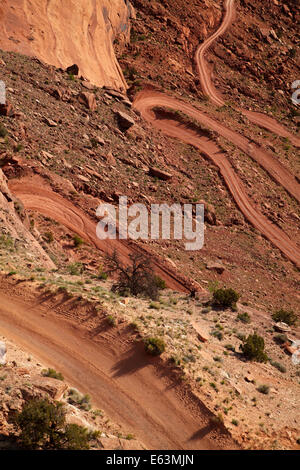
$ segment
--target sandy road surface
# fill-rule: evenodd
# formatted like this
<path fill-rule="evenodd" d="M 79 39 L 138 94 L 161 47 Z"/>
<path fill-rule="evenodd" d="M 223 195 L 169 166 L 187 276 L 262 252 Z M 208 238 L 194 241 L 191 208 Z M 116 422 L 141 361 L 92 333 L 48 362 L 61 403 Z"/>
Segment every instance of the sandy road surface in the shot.
<path fill-rule="evenodd" d="M 235 18 L 235 0 L 226 0 L 224 3 L 224 15 L 223 20 L 218 30 L 198 47 L 195 57 L 196 65 L 203 93 L 210 98 L 213 103 L 218 106 L 223 106 L 225 103 L 221 96 L 217 92 L 211 80 L 211 74 L 207 63 L 205 59 L 205 55 L 212 43 L 227 31 L 227 30 Z M 300 147 L 300 139 L 285 128 L 274 119 L 262 113 L 241 109 L 239 109 L 251 122 L 272 132 L 282 137 L 287 137 L 293 145 Z"/>
<path fill-rule="evenodd" d="M 165 94 L 150 90 L 141 92 L 136 98 L 134 105 L 141 113 L 143 117 L 168 136 L 179 139 L 198 148 L 206 154 L 219 168 L 225 182 L 229 190 L 246 219 L 280 250 L 289 259 L 300 267 L 300 251 L 299 246 L 295 243 L 280 229 L 269 221 L 254 205 L 246 193 L 242 181 L 234 171 L 226 156 L 213 141 L 199 134 L 174 120 L 157 118 L 156 114 L 151 110 L 157 106 L 169 107 L 175 110 L 179 110 L 201 123 L 207 125 L 215 130 L 220 127 L 220 133 L 224 131 L 223 126 L 209 118 L 195 108 Z M 281 166 L 277 165 L 275 169 L 276 177 L 286 184 L 290 184 L 290 180 L 284 168 L 281 170 Z M 296 182 L 295 193 L 299 198 L 299 186 Z"/>
<path fill-rule="evenodd" d="M 43 362 L 62 372 L 69 383 L 90 395 L 95 406 L 102 408 L 111 419 L 122 426 L 125 432 L 132 432 L 148 449 L 213 449 L 237 447 L 227 432 L 221 432 L 209 424 L 210 414 L 206 407 L 181 384 L 172 381 L 169 371 L 161 360 L 149 359 L 141 346 L 129 341 L 129 333 L 119 331 L 115 328 L 108 339 L 100 330 L 95 337 L 85 329 L 64 319 L 45 303 L 20 298 L 20 291 L 15 294 L 11 288 L 9 296 L 5 293 L 5 281 L 1 280 L 0 289 L 0 333 L 30 352 Z"/>
<path fill-rule="evenodd" d="M 160 118 L 151 110 L 155 107 L 164 107 L 181 111 L 194 120 L 216 132 L 233 143 L 263 167 L 273 179 L 286 189 L 296 200 L 300 203 L 300 186 L 296 178 L 287 168 L 282 165 L 272 153 L 264 150 L 256 144 L 240 134 L 230 129 L 189 104 L 154 90 L 144 90 L 135 97 L 134 106 L 152 125 L 167 135 L 181 140 L 195 146 L 205 153 L 219 168 L 229 190 L 246 219 L 280 250 L 289 259 L 300 267 L 300 247 L 290 239 L 285 233 L 272 223 L 256 208 L 247 195 L 241 180 L 234 171 L 226 156 L 213 142 L 174 120 Z M 212 43 L 228 29 L 235 16 L 235 0 L 226 0 L 224 4 L 225 12 L 222 23 L 218 30 L 197 49 L 196 56 L 196 64 L 203 92 L 218 106 L 224 105 L 224 101 L 218 95 L 212 83 L 210 72 L 205 59 L 205 54 Z M 273 119 L 260 113 L 241 110 L 244 115 L 253 122 L 281 136 L 288 137 L 294 145 L 300 146 L 300 140 Z"/>
<path fill-rule="evenodd" d="M 33 183 L 30 179 L 25 180 L 9 180 L 9 189 L 21 200 L 25 208 L 32 210 L 51 218 L 65 226 L 104 253 L 112 254 L 115 249 L 121 260 L 126 264 L 130 263 L 130 255 L 136 252 L 146 252 L 135 244 L 126 240 L 99 240 L 96 234 L 96 223 L 87 216 L 82 210 L 78 208 L 69 201 L 50 189 L 46 189 Z M 207 293 L 198 284 L 191 281 L 172 270 L 165 262 L 160 262 L 152 256 L 151 259 L 156 274 L 165 280 L 168 287 L 172 289 L 188 293 L 192 285 L 200 292 Z"/>

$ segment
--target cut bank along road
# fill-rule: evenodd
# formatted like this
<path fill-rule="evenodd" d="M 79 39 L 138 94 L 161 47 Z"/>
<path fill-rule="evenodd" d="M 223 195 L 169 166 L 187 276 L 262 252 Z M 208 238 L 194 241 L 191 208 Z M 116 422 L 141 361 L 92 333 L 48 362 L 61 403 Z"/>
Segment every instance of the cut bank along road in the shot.
<path fill-rule="evenodd" d="M 21 180 L 10 180 L 8 183 L 10 191 L 21 200 L 25 208 L 39 213 L 54 220 L 68 228 L 101 251 L 102 253 L 111 255 L 116 250 L 121 261 L 127 265 L 131 265 L 130 256 L 135 253 L 142 253 L 145 255 L 151 255 L 151 261 L 156 274 L 165 280 L 167 286 L 171 289 L 183 292 L 188 292 L 193 288 L 206 295 L 206 291 L 198 284 L 181 275 L 170 267 L 166 262 L 156 259 L 153 254 L 133 243 L 126 240 L 111 239 L 101 240 L 97 237 L 96 230 L 96 223 L 92 220 L 80 209 L 63 197 L 50 189 L 37 185 L 33 180 L 25 178 Z"/>
<path fill-rule="evenodd" d="M 122 426 L 125 431 L 133 433 L 149 449 L 225 449 L 238 447 L 227 432 L 222 432 L 210 424 L 211 414 L 203 403 L 185 389 L 181 382 L 173 382 L 169 376 L 169 369 L 159 360 L 151 360 L 145 353 L 142 347 L 126 340 L 126 331 L 120 333 L 116 327 L 108 339 L 98 333 L 96 338 L 79 325 L 63 318 L 61 310 L 67 306 L 60 306 L 60 311 L 55 312 L 55 306 L 30 298 L 23 298 L 20 292 L 9 286 L 2 280 L 0 287 L 0 333 L 33 354 L 42 362 L 60 371 L 71 385 L 90 395 L 94 405 L 104 410 L 111 419 Z M 10 295 L 5 294 L 9 289 Z"/>
<path fill-rule="evenodd" d="M 215 122 L 193 107 L 181 101 L 162 93 L 150 90 L 140 92 L 137 96 L 134 103 L 135 108 L 141 112 L 142 116 L 154 126 L 168 136 L 179 139 L 198 148 L 210 158 L 219 169 L 224 180 L 237 205 L 240 209 L 248 221 L 279 249 L 287 258 L 300 267 L 300 250 L 297 244 L 292 241 L 285 233 L 285 232 L 269 221 L 254 205 L 246 193 L 242 181 L 235 172 L 226 156 L 213 141 L 205 137 L 200 136 L 198 133 L 179 123 L 175 120 L 165 119 L 159 119 L 152 110 L 154 107 L 164 107 L 182 111 L 187 115 L 196 120 L 200 123 L 208 125 L 212 128 L 210 124 Z M 222 124 L 216 123 L 218 125 L 213 124 L 214 130 L 218 127 L 222 128 Z M 279 176 L 283 178 L 284 174 Z"/>

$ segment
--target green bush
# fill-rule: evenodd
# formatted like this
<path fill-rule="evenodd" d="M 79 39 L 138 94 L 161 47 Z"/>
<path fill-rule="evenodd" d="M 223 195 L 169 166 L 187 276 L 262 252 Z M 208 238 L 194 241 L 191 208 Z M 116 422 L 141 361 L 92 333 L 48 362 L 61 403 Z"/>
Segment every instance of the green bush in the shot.
<path fill-rule="evenodd" d="M 217 289 L 213 294 L 213 305 L 223 308 L 234 308 L 240 296 L 237 292 L 230 288 L 228 289 Z"/>
<path fill-rule="evenodd" d="M 270 364 L 278 370 L 283 373 L 287 372 L 286 371 L 286 367 L 280 363 L 275 361 L 270 361 Z"/>
<path fill-rule="evenodd" d="M 267 385 L 260 385 L 257 389 L 259 392 L 266 395 L 269 394 L 270 387 Z"/>
<path fill-rule="evenodd" d="M 237 319 L 243 323 L 247 324 L 251 323 L 251 318 L 247 312 L 242 313 L 238 314 Z"/>
<path fill-rule="evenodd" d="M 44 234 L 44 238 L 47 243 L 52 243 L 54 241 L 54 237 L 52 232 L 47 232 Z"/>
<path fill-rule="evenodd" d="M 80 247 L 84 242 L 81 237 L 77 236 L 79 235 L 74 235 L 73 240 L 74 244 L 76 248 Z"/>
<path fill-rule="evenodd" d="M 75 389 L 71 389 L 69 392 L 67 401 L 71 404 L 72 404 L 88 412 L 91 408 L 90 399 L 89 395 L 83 395 Z"/>
<path fill-rule="evenodd" d="M 67 268 L 70 274 L 79 276 L 78 275 L 82 274 L 83 270 L 83 266 L 82 263 L 78 262 L 76 262 L 67 266 Z"/>
<path fill-rule="evenodd" d="M 296 314 L 291 310 L 288 310 L 280 309 L 272 315 L 273 320 L 276 322 L 283 322 L 289 325 L 290 326 L 296 325 L 298 319 Z"/>
<path fill-rule="evenodd" d="M 158 289 L 163 290 L 166 288 L 166 284 L 165 280 L 164 280 L 158 276 L 154 276 L 156 284 L 158 288 Z"/>
<path fill-rule="evenodd" d="M 107 321 L 110 326 L 116 326 L 116 322 L 115 318 L 111 315 L 108 315 L 106 318 Z"/>
<path fill-rule="evenodd" d="M 7 135 L 7 131 L 1 122 L 0 125 L 0 138 L 5 138 Z"/>
<path fill-rule="evenodd" d="M 151 355 L 156 356 L 158 356 L 162 354 L 165 350 L 165 343 L 163 339 L 161 338 L 149 337 L 151 338 L 148 338 L 144 341 L 145 347 L 146 352 Z"/>
<path fill-rule="evenodd" d="M 243 353 L 244 356 L 247 360 L 259 362 L 266 362 L 268 358 L 265 352 L 264 353 L 265 342 L 264 344 L 264 339 L 255 333 L 253 335 L 249 335 L 246 339 L 245 338 L 243 344 L 241 344 L 240 348 Z"/>
<path fill-rule="evenodd" d="M 117 282 L 113 285 L 112 290 L 117 292 L 121 295 L 128 295 L 149 297 L 152 301 L 158 299 L 159 290 L 156 278 L 153 273 L 153 267 L 150 258 L 142 254 L 136 253 L 130 255 L 130 265 L 125 266 L 119 258 L 119 257 L 115 250 L 112 255 L 108 255 L 106 258 L 107 263 L 106 270 L 109 275 L 113 273 L 117 274 L 118 278 Z"/>
<path fill-rule="evenodd" d="M 42 370 L 42 374 L 44 377 L 48 377 L 63 381 L 64 379 L 63 375 L 62 374 L 55 371 L 54 369 L 49 368 L 46 370 L 47 369 Z"/>
<path fill-rule="evenodd" d="M 62 403 L 57 403 L 53 404 L 46 399 L 42 400 L 38 399 L 34 399 L 24 405 L 22 411 L 15 416 L 15 424 L 20 431 L 19 439 L 22 446 L 28 449 L 41 449 L 58 450 L 62 449 L 69 450 L 78 450 L 89 449 L 89 432 L 84 428 L 74 424 L 66 424 L 65 415 L 65 411 Z"/>

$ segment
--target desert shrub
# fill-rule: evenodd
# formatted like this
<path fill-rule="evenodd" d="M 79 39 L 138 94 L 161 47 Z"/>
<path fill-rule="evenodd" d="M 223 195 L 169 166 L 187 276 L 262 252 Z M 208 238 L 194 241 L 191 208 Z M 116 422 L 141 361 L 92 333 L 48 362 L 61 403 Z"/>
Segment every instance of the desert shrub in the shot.
<path fill-rule="evenodd" d="M 156 284 L 158 288 L 158 289 L 163 290 L 166 288 L 166 284 L 165 280 L 164 280 L 158 276 L 154 276 Z"/>
<path fill-rule="evenodd" d="M 42 370 L 42 374 L 44 377 L 48 377 L 63 381 L 64 379 L 63 375 L 61 373 L 57 372 L 53 369 L 51 368 L 46 369 Z"/>
<path fill-rule="evenodd" d="M 108 315 L 106 318 L 107 321 L 110 326 L 116 326 L 116 322 L 115 318 L 111 315 Z"/>
<path fill-rule="evenodd" d="M 229 351 L 235 352 L 235 347 L 231 344 L 226 344 L 224 347 Z"/>
<path fill-rule="evenodd" d="M 84 243 L 82 239 L 82 238 L 77 235 L 74 235 L 73 239 L 74 245 L 77 249 L 78 248 Z"/>
<path fill-rule="evenodd" d="M 290 326 L 292 326 L 296 324 L 298 319 L 296 314 L 291 310 L 288 310 L 280 309 L 272 315 L 273 320 L 276 322 L 283 322 L 289 325 Z"/>
<path fill-rule="evenodd" d="M 213 330 L 210 334 L 215 337 L 220 341 L 222 340 L 224 336 L 222 332 L 218 330 Z"/>
<path fill-rule="evenodd" d="M 68 272 L 72 275 L 78 275 L 82 274 L 83 271 L 83 267 L 82 263 L 78 262 L 76 262 L 67 266 Z"/>
<path fill-rule="evenodd" d="M 270 361 L 270 364 L 278 370 L 283 373 L 287 372 L 286 371 L 286 367 L 280 363 L 275 361 Z"/>
<path fill-rule="evenodd" d="M 242 313 L 238 314 L 237 319 L 243 323 L 247 324 L 251 323 L 251 318 L 247 312 Z"/>
<path fill-rule="evenodd" d="M 52 232 L 47 232 L 44 234 L 44 238 L 47 243 L 52 243 L 54 241 L 54 237 Z"/>
<path fill-rule="evenodd" d="M 161 338 L 150 337 L 150 338 L 145 339 L 144 343 L 146 352 L 149 354 L 154 356 L 158 356 L 162 354 L 165 350 L 165 343 L 163 339 Z"/>
<path fill-rule="evenodd" d="M 98 278 L 101 280 L 107 280 L 108 276 L 108 274 L 100 270 L 99 271 Z"/>
<path fill-rule="evenodd" d="M 70 389 L 68 394 L 68 398 L 67 400 L 69 403 L 74 405 L 88 412 L 91 408 L 90 399 L 89 395 L 83 395 L 75 389 Z"/>
<path fill-rule="evenodd" d="M 34 399 L 24 405 L 22 411 L 18 413 L 15 418 L 15 424 L 20 431 L 19 439 L 23 447 L 30 449 L 46 449 L 57 450 L 61 449 L 76 450 L 89 449 L 89 434 L 87 430 L 81 426 L 66 424 L 65 415 L 65 411 L 62 403 L 52 403 L 47 400 Z"/>
<path fill-rule="evenodd" d="M 66 441 L 64 445 L 64 449 L 69 450 L 89 450 L 89 441 L 94 439 L 94 433 L 90 432 L 85 428 L 76 424 L 66 424 L 64 435 L 64 440 Z"/>
<path fill-rule="evenodd" d="M 276 343 L 280 345 L 284 344 L 288 339 L 287 335 L 285 334 L 280 333 L 280 334 L 275 335 L 274 338 L 273 338 Z"/>
<path fill-rule="evenodd" d="M 128 266 L 123 265 L 116 252 L 116 250 L 111 256 L 107 256 L 107 273 L 116 273 L 118 276 L 118 281 L 114 284 L 112 289 L 122 295 L 145 296 L 150 298 L 153 300 L 157 300 L 159 292 L 159 289 L 157 285 L 156 277 L 153 273 L 153 268 L 150 259 L 141 254 L 134 254 L 130 255 L 131 264 Z"/>
<path fill-rule="evenodd" d="M 239 294 L 235 291 L 233 289 L 229 288 L 230 289 L 218 289 L 214 291 L 213 296 L 213 305 L 218 306 L 216 307 L 226 308 L 235 307 L 236 303 L 237 302 L 239 298 Z"/>
<path fill-rule="evenodd" d="M 0 138 L 5 138 L 7 135 L 7 131 L 1 122 L 0 125 Z"/>
<path fill-rule="evenodd" d="M 244 356 L 247 360 L 259 362 L 266 362 L 268 358 L 265 352 L 264 353 L 265 342 L 264 344 L 264 339 L 255 333 L 253 335 L 249 335 L 246 339 L 245 338 L 243 344 L 241 344 L 240 348 L 243 353 Z"/>
<path fill-rule="evenodd" d="M 152 309 L 156 310 L 160 310 L 160 304 L 156 303 L 158 302 L 153 302 L 153 301 L 149 304 L 149 308 Z"/>
<path fill-rule="evenodd" d="M 267 385 L 260 385 L 257 389 L 259 392 L 266 395 L 269 394 L 270 387 Z"/>
<path fill-rule="evenodd" d="M 0 248 L 11 249 L 14 247 L 14 240 L 8 235 L 1 235 L 0 238 Z"/>

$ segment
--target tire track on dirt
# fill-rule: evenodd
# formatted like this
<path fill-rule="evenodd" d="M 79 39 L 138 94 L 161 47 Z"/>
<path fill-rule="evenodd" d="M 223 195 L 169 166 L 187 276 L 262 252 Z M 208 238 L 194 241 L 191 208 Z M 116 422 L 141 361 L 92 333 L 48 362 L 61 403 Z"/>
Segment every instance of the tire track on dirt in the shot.
<path fill-rule="evenodd" d="M 156 274 L 166 281 L 168 288 L 183 292 L 188 292 L 192 289 L 198 290 L 200 294 L 207 295 L 205 290 L 200 285 L 168 267 L 167 263 L 158 259 L 151 253 L 131 241 L 114 239 L 101 240 L 97 237 L 96 230 L 96 223 L 92 220 L 80 209 L 63 197 L 51 190 L 37 185 L 30 181 L 24 179 L 20 180 L 10 180 L 8 184 L 11 192 L 21 200 L 25 208 L 39 213 L 54 220 L 68 228 L 105 254 L 112 254 L 116 249 L 121 261 L 128 265 L 130 264 L 130 255 L 137 253 L 141 253 L 150 256 Z"/>
<path fill-rule="evenodd" d="M 298 246 L 279 228 L 268 220 L 254 205 L 246 193 L 242 181 L 235 172 L 226 156 L 213 141 L 200 135 L 186 126 L 178 123 L 176 120 L 164 119 L 159 119 L 152 110 L 154 107 L 166 107 L 181 111 L 193 119 L 215 130 L 219 129 L 224 133 L 223 126 L 208 117 L 188 104 L 159 92 L 151 90 L 147 90 L 139 93 L 134 102 L 134 107 L 140 112 L 143 117 L 155 127 L 170 137 L 179 139 L 196 147 L 208 156 L 220 170 L 220 172 L 228 188 L 237 205 L 247 220 L 281 251 L 287 258 L 300 267 L 300 251 Z M 286 173 L 281 173 L 277 176 L 283 181 L 288 181 Z"/>
<path fill-rule="evenodd" d="M 202 89 L 204 94 L 209 97 L 214 104 L 220 107 L 225 105 L 225 103 L 221 96 L 218 94 L 211 80 L 211 75 L 207 63 L 205 59 L 205 55 L 212 43 L 225 33 L 234 20 L 236 14 L 235 7 L 235 0 L 226 0 L 224 3 L 224 9 L 225 13 L 221 24 L 217 31 L 200 45 L 199 46 L 196 52 L 195 58 L 196 66 Z M 242 109 L 237 109 L 243 114 L 253 123 L 282 137 L 288 138 L 293 145 L 300 147 L 300 139 L 289 131 L 282 125 L 277 122 L 276 120 L 265 114 Z"/>
<path fill-rule="evenodd" d="M 179 382 L 174 382 L 169 370 L 160 359 L 152 360 L 145 353 L 141 345 L 133 344 L 128 332 L 116 328 L 109 341 L 98 332 L 97 337 L 90 336 L 85 328 L 63 318 L 60 311 L 56 312 L 56 308 L 31 296 L 27 299 L 22 288 L 17 292 L 2 279 L 0 290 L 0 332 L 12 341 L 31 352 L 42 362 L 60 371 L 71 385 L 90 395 L 95 406 L 103 409 L 114 422 L 120 424 L 126 432 L 132 432 L 149 449 L 234 449 L 238 447 L 227 431 L 219 429 L 211 424 L 212 414 L 201 401 Z"/>

